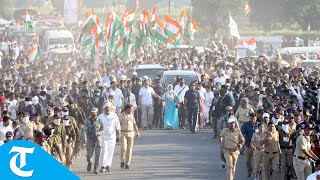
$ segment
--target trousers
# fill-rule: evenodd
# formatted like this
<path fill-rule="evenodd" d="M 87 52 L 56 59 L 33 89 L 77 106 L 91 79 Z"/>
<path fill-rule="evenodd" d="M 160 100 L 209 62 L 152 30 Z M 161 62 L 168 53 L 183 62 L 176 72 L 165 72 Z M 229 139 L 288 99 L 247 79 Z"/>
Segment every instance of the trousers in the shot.
<path fill-rule="evenodd" d="M 134 136 L 128 136 L 128 133 L 124 133 L 121 138 L 122 142 L 121 147 L 121 152 L 120 156 L 121 162 L 127 164 L 125 165 L 130 165 L 132 157 L 132 150 L 133 146 Z"/>
<path fill-rule="evenodd" d="M 239 151 L 231 152 L 228 150 L 224 150 L 224 155 L 226 162 L 227 176 L 227 180 L 233 180 L 234 178 L 238 157 L 240 153 Z"/>
<path fill-rule="evenodd" d="M 253 151 L 251 147 L 247 147 L 246 145 L 245 150 L 246 165 L 247 171 L 247 175 L 251 175 L 252 171 L 252 165 Z"/>
<path fill-rule="evenodd" d="M 270 178 L 270 171 L 272 167 L 273 172 L 274 180 L 279 180 L 279 155 L 278 153 L 274 154 L 270 154 L 264 153 L 262 159 L 262 164 L 263 176 L 263 180 L 269 180 Z"/>
<path fill-rule="evenodd" d="M 147 125 L 152 125 L 153 121 L 154 111 L 153 105 L 142 105 L 142 127 L 145 128 L 149 126 Z"/>
<path fill-rule="evenodd" d="M 160 128 L 158 127 L 162 128 L 163 126 L 163 104 L 161 103 L 157 104 L 155 104 L 154 107 L 154 124 L 156 128 Z"/>
<path fill-rule="evenodd" d="M 310 175 L 312 172 L 312 170 L 311 165 L 308 159 L 304 160 L 299 159 L 299 158 L 294 156 L 293 159 L 293 164 L 294 168 L 297 178 L 297 180 L 305 180 L 309 174 Z"/>
<path fill-rule="evenodd" d="M 193 131 L 194 131 L 197 123 L 199 108 L 189 108 L 187 109 L 188 115 L 188 122 L 190 126 L 190 130 Z"/>
<path fill-rule="evenodd" d="M 101 143 L 97 140 L 92 139 L 88 139 L 87 142 L 87 147 L 86 145 L 87 151 L 87 162 L 90 163 L 92 162 L 92 157 L 94 152 L 95 152 L 95 156 L 94 167 L 99 166 L 99 161 L 101 153 L 102 148 Z"/>
<path fill-rule="evenodd" d="M 184 104 L 182 103 L 180 103 L 178 110 L 179 121 L 179 125 L 180 127 L 184 127 L 186 122 L 187 114 L 187 110 Z"/>
<path fill-rule="evenodd" d="M 214 136 L 217 137 L 219 135 L 218 132 L 218 121 L 219 117 L 212 117 L 212 121 L 213 127 Z"/>
<path fill-rule="evenodd" d="M 258 178 L 259 176 L 259 172 L 261 169 L 262 157 L 264 152 L 260 150 L 255 150 L 254 153 L 254 174 L 255 178 Z"/>
<path fill-rule="evenodd" d="M 292 172 L 293 168 L 292 170 L 293 166 L 292 168 L 293 162 L 293 150 L 291 149 L 281 149 L 282 154 L 281 157 L 281 169 L 282 179 L 285 180 L 286 180 L 287 177 L 292 175 Z"/>
<path fill-rule="evenodd" d="M 112 163 L 113 156 L 116 143 L 116 139 L 112 139 L 110 140 L 103 140 L 102 145 L 102 150 L 100 162 L 102 167 L 107 167 L 107 166 L 111 167 Z"/>
<path fill-rule="evenodd" d="M 65 154 L 66 158 L 66 166 L 69 170 L 71 168 L 73 156 L 74 149 L 75 143 L 73 142 L 71 142 L 67 144 L 66 149 L 66 156 Z"/>

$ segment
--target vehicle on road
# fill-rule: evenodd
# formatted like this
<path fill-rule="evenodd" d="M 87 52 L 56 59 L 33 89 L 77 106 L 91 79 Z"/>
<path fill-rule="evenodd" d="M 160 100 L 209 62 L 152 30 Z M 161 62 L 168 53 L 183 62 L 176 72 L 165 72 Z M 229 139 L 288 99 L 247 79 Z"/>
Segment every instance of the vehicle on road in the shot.
<path fill-rule="evenodd" d="M 134 66 L 130 71 L 129 69 L 129 75 L 130 79 L 132 77 L 134 72 L 136 72 L 138 76 L 138 77 L 142 77 L 146 76 L 153 81 L 154 80 L 155 80 L 158 75 L 163 75 L 163 72 L 167 70 L 163 65 L 157 64 L 144 64 L 142 65 L 138 65 Z"/>
<path fill-rule="evenodd" d="M 200 81 L 200 77 L 199 76 L 195 71 L 185 70 L 172 70 L 168 71 L 164 71 L 163 73 L 164 85 L 167 86 L 168 84 L 172 84 L 176 82 L 176 78 L 178 75 L 184 79 L 185 80 L 185 84 L 188 85 L 193 81 Z"/>

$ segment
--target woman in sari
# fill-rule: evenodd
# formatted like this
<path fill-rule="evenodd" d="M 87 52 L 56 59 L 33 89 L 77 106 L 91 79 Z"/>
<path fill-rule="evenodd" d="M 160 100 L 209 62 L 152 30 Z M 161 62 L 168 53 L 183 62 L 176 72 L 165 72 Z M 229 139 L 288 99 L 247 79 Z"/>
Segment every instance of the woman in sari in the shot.
<path fill-rule="evenodd" d="M 164 121 L 164 128 L 169 129 L 178 129 L 179 127 L 178 109 L 177 108 L 176 94 L 173 89 L 173 87 L 170 83 L 167 88 L 167 90 L 164 95 L 165 106 Z"/>

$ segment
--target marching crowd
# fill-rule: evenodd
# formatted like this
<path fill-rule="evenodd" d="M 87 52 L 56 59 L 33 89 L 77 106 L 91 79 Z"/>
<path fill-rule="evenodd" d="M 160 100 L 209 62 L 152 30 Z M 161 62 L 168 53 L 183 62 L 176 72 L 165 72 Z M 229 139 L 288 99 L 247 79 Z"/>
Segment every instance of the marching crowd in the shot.
<path fill-rule="evenodd" d="M 303 71 L 298 68 L 287 68 L 282 66 L 280 61 L 271 61 L 262 56 L 255 59 L 248 57 L 237 60 L 228 55 L 227 47 L 219 41 L 214 52 L 206 51 L 200 54 L 194 47 L 183 50 L 171 50 L 160 46 L 158 50 L 146 45 L 135 53 L 138 58 L 127 64 L 116 58 L 106 64 L 102 64 L 97 67 L 90 65 L 86 59 L 76 55 L 63 59 L 57 55 L 49 64 L 45 59 L 30 63 L 23 48 L 16 46 L 23 44 L 21 39 L 10 39 L 5 32 L 0 37 L 2 64 L 0 82 L 0 143 L 23 139 L 35 142 L 67 167 L 71 168 L 72 160 L 79 156 L 80 149 L 86 145 L 88 165 L 86 169 L 90 172 L 93 164 L 95 174 L 111 171 L 113 153 L 117 140 L 121 140 L 121 157 L 120 164 L 122 168 L 130 169 L 132 150 L 135 135 L 139 137 L 139 129 L 145 130 L 155 128 L 183 128 L 190 127 L 190 132 L 195 133 L 202 127 L 213 127 L 213 136 L 221 141 L 221 151 L 222 167 L 227 169 L 227 178 L 233 180 L 238 156 L 242 152 L 246 155 L 247 177 L 270 179 L 271 175 L 275 179 L 285 179 L 296 178 L 301 180 L 313 175 L 312 168 L 317 171 L 319 164 L 319 142 L 320 138 L 319 103 L 320 76 L 318 68 L 311 72 Z M 183 77 L 177 76 L 176 81 L 167 87 L 163 87 L 163 80 L 160 74 L 154 79 L 139 76 L 133 72 L 133 77 L 127 77 L 128 70 L 134 65 L 159 63 L 172 70 L 192 70 L 197 72 L 201 78 L 200 81 L 186 84 Z M 100 164 L 101 170 L 97 170 Z"/>

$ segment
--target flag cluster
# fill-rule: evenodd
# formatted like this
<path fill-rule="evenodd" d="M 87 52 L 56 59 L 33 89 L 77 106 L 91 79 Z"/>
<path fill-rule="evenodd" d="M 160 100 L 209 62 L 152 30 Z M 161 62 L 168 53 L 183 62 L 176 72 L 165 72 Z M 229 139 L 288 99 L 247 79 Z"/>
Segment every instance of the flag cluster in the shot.
<path fill-rule="evenodd" d="M 147 43 L 150 46 L 155 45 L 156 47 L 159 42 L 164 43 L 170 43 L 176 46 L 180 44 L 181 39 L 185 32 L 184 11 L 181 12 L 179 21 L 169 16 L 165 16 L 163 23 L 157 16 L 157 8 L 154 8 L 151 14 L 149 14 L 148 10 L 144 9 L 135 21 L 136 11 L 139 7 L 141 2 L 137 1 L 137 6 L 130 10 L 126 10 L 121 16 L 112 10 L 108 13 L 104 29 L 104 31 L 99 19 L 94 13 L 86 12 L 86 20 L 82 27 L 79 37 L 79 42 L 83 48 L 91 48 L 90 55 L 95 54 L 97 49 L 99 48 L 99 42 L 105 43 L 105 58 L 107 62 L 112 58 L 117 57 L 126 60 L 132 60 L 131 56 L 132 48 L 136 50 L 140 50 L 143 42 Z M 192 18 L 190 25 L 190 39 L 194 41 L 194 33 L 200 31 L 194 20 Z"/>

